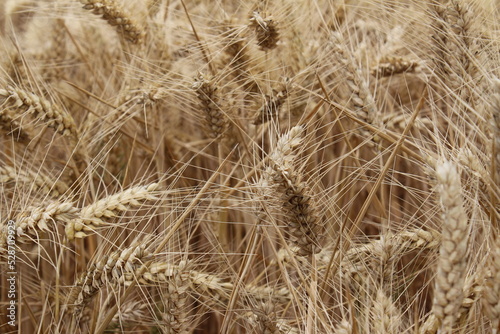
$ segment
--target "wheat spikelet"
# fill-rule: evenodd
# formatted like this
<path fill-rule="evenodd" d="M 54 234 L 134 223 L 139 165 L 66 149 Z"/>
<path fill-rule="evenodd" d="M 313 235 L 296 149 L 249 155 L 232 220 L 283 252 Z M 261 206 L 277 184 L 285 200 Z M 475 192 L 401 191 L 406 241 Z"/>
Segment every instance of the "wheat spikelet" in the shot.
<path fill-rule="evenodd" d="M 464 297 L 460 306 L 459 311 L 457 314 L 457 318 L 467 317 L 467 314 L 476 303 L 482 294 L 484 289 L 482 285 L 482 270 L 479 270 L 475 276 L 467 278 L 464 285 L 463 292 Z M 435 314 L 431 313 L 421 327 L 419 333 L 424 334 L 434 334 L 438 332 L 441 324 L 441 319 L 437 318 Z"/>
<path fill-rule="evenodd" d="M 433 311 L 438 320 L 442 322 L 441 327 L 444 332 L 451 333 L 455 321 L 457 317 L 460 306 L 463 300 L 463 291 L 465 275 L 467 246 L 468 238 L 468 220 L 463 207 L 462 193 L 460 177 L 455 166 L 450 162 L 445 162 L 437 165 L 436 170 L 438 189 L 443 212 L 442 240 L 440 251 L 434 296 Z"/>
<path fill-rule="evenodd" d="M 66 222 L 73 218 L 78 210 L 73 203 L 67 202 L 62 203 L 58 202 L 53 202 L 43 207 L 35 207 L 28 211 L 25 211 L 17 215 L 16 219 L 17 231 L 18 237 L 22 237 L 25 235 L 36 236 L 41 231 L 49 231 L 50 229 L 47 223 L 58 221 Z"/>
<path fill-rule="evenodd" d="M 121 305 L 118 313 L 114 316 L 109 325 L 107 329 L 110 330 L 141 323 L 148 313 L 148 305 L 143 303 L 140 301 L 131 301 L 133 302 L 128 302 Z"/>
<path fill-rule="evenodd" d="M 249 62 L 248 47 L 244 38 L 240 36 L 237 28 L 230 22 L 225 23 L 223 28 L 222 37 L 225 42 L 225 47 L 224 51 L 231 57 L 230 65 L 235 69 L 238 75 L 245 75 L 245 73 L 248 69 Z"/>
<path fill-rule="evenodd" d="M 461 92 L 461 97 L 465 98 L 465 89 L 461 88 L 464 80 L 469 81 L 469 77 L 473 76 L 473 68 L 474 64 L 470 58 L 470 54 L 472 50 L 471 39 L 471 28 L 474 16 L 470 8 L 466 5 L 457 0 L 452 0 L 446 11 L 447 22 L 449 26 L 450 35 L 447 39 L 445 61 L 447 68 L 449 77 L 447 81 L 448 85 L 456 92 Z"/>
<path fill-rule="evenodd" d="M 252 333 L 273 334 L 296 334 L 300 333 L 299 328 L 293 326 L 285 319 L 279 318 L 276 309 L 276 305 L 272 301 L 269 300 L 263 301 L 257 306 L 252 306 L 253 310 L 244 315 L 244 319 L 252 325 L 251 331 Z"/>
<path fill-rule="evenodd" d="M 258 11 L 254 11 L 250 20 L 249 27 L 254 29 L 256 34 L 257 42 L 258 46 L 264 51 L 268 51 L 273 49 L 277 47 L 277 43 L 279 40 L 279 33 L 277 27 L 277 23 L 273 19 L 268 17 L 263 18 Z"/>
<path fill-rule="evenodd" d="M 15 111 L 8 109 L 4 109 L 0 111 L 0 129 L 4 131 L 8 135 L 12 137 L 15 141 L 23 143 L 29 143 L 33 136 L 29 127 L 21 123 L 19 115 L 16 117 Z"/>
<path fill-rule="evenodd" d="M 75 217 L 78 209 L 74 207 L 73 203 L 67 202 L 52 202 L 43 206 L 30 208 L 19 213 L 13 220 L 15 225 L 16 233 L 15 240 L 20 243 L 33 242 L 37 242 L 41 235 L 46 232 L 51 233 L 57 228 L 57 223 L 66 223 Z M 8 241 L 8 237 L 9 233 L 7 225 L 8 222 L 2 222 L 0 225 L 0 255 L 4 255 Z M 50 223 L 54 224 L 53 228 L 49 227 Z"/>
<path fill-rule="evenodd" d="M 258 327 L 257 332 L 264 334 L 282 334 L 277 325 L 277 316 L 275 310 L 275 305 L 270 302 L 266 303 L 262 303 L 258 311 L 254 311 L 257 318 Z"/>
<path fill-rule="evenodd" d="M 431 20 L 430 27 L 432 28 L 432 32 L 431 39 L 433 43 L 431 52 L 434 56 L 432 59 L 439 74 L 443 76 L 446 73 L 445 68 L 444 61 L 446 50 L 447 35 L 445 30 L 446 24 L 446 8 L 443 3 L 446 1 L 436 0 L 430 0 L 429 3 L 429 13 Z"/>
<path fill-rule="evenodd" d="M 73 140 L 77 141 L 79 137 L 79 134 L 74 120 L 70 114 L 56 105 L 51 103 L 45 99 L 19 88 L 7 87 L 4 89 L 0 89 L 0 96 L 3 100 L 3 104 L 14 112 L 33 114 L 35 118 L 47 122 L 48 126 L 53 128 L 62 135 L 71 136 Z"/>
<path fill-rule="evenodd" d="M 105 224 L 105 220 L 116 217 L 118 213 L 127 211 L 133 208 L 141 207 L 145 202 L 150 201 L 158 200 L 154 193 L 159 187 L 159 183 L 153 183 L 146 186 L 137 186 L 107 197 L 96 202 L 81 209 L 77 219 L 72 220 L 66 224 L 65 232 L 68 239 L 72 240 L 75 238 L 82 238 L 86 236 L 88 232 L 94 233 L 97 228 Z"/>
<path fill-rule="evenodd" d="M 338 334 L 351 334 L 352 332 L 352 326 L 350 322 L 345 319 L 341 319 L 343 320 L 337 324 L 333 330 L 333 333 Z"/>
<path fill-rule="evenodd" d="M 249 296 L 254 300 L 264 303 L 270 299 L 276 303 L 282 304 L 286 304 L 292 300 L 292 294 L 288 289 L 284 287 L 277 289 L 273 287 L 265 286 L 247 285 L 245 289 Z"/>
<path fill-rule="evenodd" d="M 122 8 L 116 0 L 78 0 L 85 5 L 83 8 L 87 10 L 91 10 L 95 15 L 99 15 L 112 26 L 116 27 L 119 33 L 123 35 L 126 40 L 132 43 L 136 44 L 141 42 L 145 34 L 143 28 L 139 26 L 135 20 L 131 17 L 130 13 Z"/>

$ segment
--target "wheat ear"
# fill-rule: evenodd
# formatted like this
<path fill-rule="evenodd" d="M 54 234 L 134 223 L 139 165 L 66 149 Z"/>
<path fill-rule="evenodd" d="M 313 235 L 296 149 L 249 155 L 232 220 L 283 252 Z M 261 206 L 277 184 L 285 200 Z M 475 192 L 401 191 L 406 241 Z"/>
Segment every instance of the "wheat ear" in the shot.
<path fill-rule="evenodd" d="M 10 109 L 7 108 L 0 110 L 0 129 L 4 131 L 8 135 L 12 137 L 15 141 L 23 143 L 27 143 L 31 140 L 33 136 L 30 128 L 21 123 L 21 115 L 17 115 Z"/>
<path fill-rule="evenodd" d="M 126 40 L 132 43 L 140 43 L 145 35 L 143 28 L 133 19 L 129 12 L 122 8 L 122 7 L 116 0 L 80 0 L 84 5 L 83 9 L 90 10 L 96 15 L 99 15 L 112 26 L 116 27 L 119 33 L 121 33 Z"/>
<path fill-rule="evenodd" d="M 273 151 L 269 157 L 270 164 L 266 169 L 264 175 L 265 182 L 264 183 L 274 188 L 280 196 L 280 201 L 286 217 L 291 241 L 299 247 L 299 255 L 305 255 L 314 254 L 320 252 L 320 239 L 322 231 L 322 227 L 319 220 L 316 205 L 305 183 L 300 181 L 298 173 L 294 171 L 293 162 L 295 155 L 293 151 L 302 141 L 304 129 L 300 126 L 296 126 L 289 130 L 289 132 L 280 137 Z"/>
<path fill-rule="evenodd" d="M 204 111 L 206 121 L 208 124 L 208 128 L 209 132 L 213 138 L 221 138 L 226 132 L 228 124 L 227 118 L 222 109 L 222 100 L 218 91 L 218 87 L 214 82 L 213 78 L 209 78 L 200 73 L 196 79 L 192 87 L 197 94 L 200 104 L 201 109 Z"/>
<path fill-rule="evenodd" d="M 419 64 L 417 61 L 405 59 L 404 57 L 388 56 L 380 60 L 378 64 L 371 69 L 371 74 L 375 76 L 382 77 L 386 77 L 398 74 L 405 73 L 410 73 L 414 72 Z"/>
<path fill-rule="evenodd" d="M 90 266 L 86 272 L 82 274 L 71 289 L 67 303 L 68 307 L 74 308 L 74 313 L 79 317 L 85 307 L 100 290 L 103 285 L 119 281 L 122 276 L 126 273 L 134 273 L 151 254 L 146 249 L 146 244 L 134 245 L 123 250 L 115 251 L 108 256 L 107 254 Z"/>
<path fill-rule="evenodd" d="M 47 100 L 36 95 L 19 88 L 7 87 L 0 90 L 0 97 L 4 100 L 3 105 L 7 108 L 11 108 L 13 112 L 19 112 L 23 113 L 34 114 L 35 118 L 46 121 L 49 127 L 53 127 L 59 134 L 70 136 L 76 142 L 79 137 L 77 127 L 74 120 L 70 114 L 63 109 L 56 105 L 51 103 Z"/>
<path fill-rule="evenodd" d="M 254 11 L 250 19 L 249 27 L 254 29 L 255 33 L 256 33 L 257 43 L 262 50 L 265 51 L 271 50 L 277 47 L 277 43 L 279 40 L 279 34 L 276 22 L 271 18 L 263 18 L 258 11 Z"/>
<path fill-rule="evenodd" d="M 355 61 L 344 43 L 341 33 L 334 33 L 331 42 L 331 47 L 332 55 L 341 67 L 339 75 L 344 79 L 350 94 L 349 101 L 349 107 L 353 110 L 360 120 L 372 125 L 377 125 L 379 122 L 376 104 L 373 96 L 369 89 L 368 83 L 364 79 L 360 68 L 355 66 Z M 363 130 L 361 134 L 365 136 L 370 134 Z"/>
<path fill-rule="evenodd" d="M 267 95 L 263 104 L 259 109 L 254 117 L 253 125 L 259 125 L 271 121 L 277 117 L 281 108 L 286 101 L 289 94 L 288 86 L 290 82 L 285 81 L 282 89 L 277 92 L 273 91 L 273 95 Z"/>
<path fill-rule="evenodd" d="M 490 254 L 489 262 L 487 267 L 487 271 L 489 274 L 483 286 L 482 300 L 482 308 L 485 315 L 490 319 L 492 328 L 494 333 L 498 333 L 500 330 L 500 238 L 497 237 Z"/>
<path fill-rule="evenodd" d="M 33 208 L 29 211 L 25 211 L 17 215 L 16 221 L 18 238 L 26 235 L 35 236 L 41 231 L 49 231 L 50 229 L 48 225 L 49 222 L 55 222 L 59 221 L 66 222 L 74 217 L 78 210 L 71 202 L 54 202 L 42 207 L 37 207 Z"/>
<path fill-rule="evenodd" d="M 352 332 L 352 327 L 351 323 L 347 320 L 346 319 L 342 319 L 340 323 L 337 324 L 333 330 L 333 333 L 336 334 L 351 334 Z"/>
<path fill-rule="evenodd" d="M 398 333 L 401 329 L 401 320 L 402 316 L 398 308 L 394 304 L 391 299 L 387 296 L 383 289 L 377 289 L 376 297 L 371 308 L 372 319 L 373 323 L 373 333 L 380 334 Z"/>
<path fill-rule="evenodd" d="M 442 235 L 434 295 L 433 313 L 441 323 L 442 332 L 451 333 L 453 326 L 458 314 L 459 309 L 464 297 L 463 292 L 465 277 L 466 261 L 468 237 L 468 220 L 463 205 L 462 193 L 460 176 L 455 166 L 450 162 L 445 162 L 440 164 L 436 167 L 437 187 L 443 212 Z"/>
<path fill-rule="evenodd" d="M 63 182 L 59 180 L 55 181 L 48 176 L 39 172 L 41 171 L 36 172 L 28 170 L 16 170 L 15 168 L 8 166 L 2 166 L 0 169 L 0 184 L 6 184 L 13 183 L 17 185 L 17 183 L 22 183 L 29 185 L 42 192 L 47 193 L 52 197 L 58 197 L 68 191 L 69 187 Z"/>
<path fill-rule="evenodd" d="M 88 232 L 94 233 L 97 228 L 105 224 L 105 220 L 116 217 L 118 213 L 127 211 L 133 208 L 140 208 L 145 202 L 150 201 L 159 200 L 155 193 L 159 187 L 159 183 L 153 183 L 146 186 L 137 186 L 107 197 L 96 202 L 81 209 L 77 218 L 72 220 L 66 224 L 65 232 L 68 239 L 72 240 L 75 238 L 82 238 L 86 236 Z"/>
<path fill-rule="evenodd" d="M 500 184 L 500 79 L 495 79 L 492 83 L 493 88 L 493 92 L 490 97 L 491 101 L 491 105 L 490 109 L 491 114 L 490 119 L 490 131 L 492 139 L 491 140 L 491 150 L 492 167 L 491 169 L 492 179 L 494 179 L 494 184 Z"/>
<path fill-rule="evenodd" d="M 170 284 L 174 278 L 182 275 L 183 280 L 188 280 L 190 288 L 199 294 L 205 296 L 209 295 L 213 297 L 217 300 L 227 300 L 233 287 L 233 283 L 225 282 L 220 277 L 194 270 L 185 270 L 186 263 L 175 264 L 164 262 L 153 262 L 142 275 L 138 275 L 135 273 L 128 273 L 121 278 L 120 282 L 126 286 L 130 285 L 133 281 L 137 280 L 140 285 L 157 285 L 162 283 L 166 283 Z"/>

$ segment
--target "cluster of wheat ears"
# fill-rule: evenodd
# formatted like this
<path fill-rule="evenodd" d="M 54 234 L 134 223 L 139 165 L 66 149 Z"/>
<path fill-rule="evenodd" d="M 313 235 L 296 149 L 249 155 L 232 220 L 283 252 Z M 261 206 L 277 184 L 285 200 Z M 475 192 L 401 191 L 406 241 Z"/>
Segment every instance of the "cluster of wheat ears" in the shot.
<path fill-rule="evenodd" d="M 499 10 L 494 0 L 301 0 L 217 0 L 0 0 L 0 333 L 269 333 L 497 333 L 500 329 L 500 43 Z M 15 324 L 9 321 L 11 300 L 15 300 Z"/>

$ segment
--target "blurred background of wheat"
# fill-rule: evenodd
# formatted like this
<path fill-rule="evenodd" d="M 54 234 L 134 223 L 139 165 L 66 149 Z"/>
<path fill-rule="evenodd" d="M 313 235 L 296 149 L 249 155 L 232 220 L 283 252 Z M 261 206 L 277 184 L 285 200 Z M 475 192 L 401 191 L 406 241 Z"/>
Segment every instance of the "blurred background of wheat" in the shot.
<path fill-rule="evenodd" d="M 426 0 L 356 1 L 316 0 L 312 1 L 106 0 L 5 0 L 0 2 L 0 333 L 30 333 L 496 333 L 500 328 L 499 166 L 500 162 L 500 60 L 499 9 L 494 1 Z M 17 328 L 8 325 L 8 220 L 16 222 Z"/>

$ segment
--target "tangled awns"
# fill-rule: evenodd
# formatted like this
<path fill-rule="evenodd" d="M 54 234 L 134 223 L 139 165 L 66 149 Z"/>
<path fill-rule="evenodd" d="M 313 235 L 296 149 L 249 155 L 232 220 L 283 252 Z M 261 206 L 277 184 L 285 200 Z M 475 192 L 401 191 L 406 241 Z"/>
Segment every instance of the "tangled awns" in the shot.
<path fill-rule="evenodd" d="M 500 333 L 500 4 L 492 0 L 2 0 L 0 10 L 0 333 L 98 333 L 269 334 L 328 333 L 463 334 Z"/>

